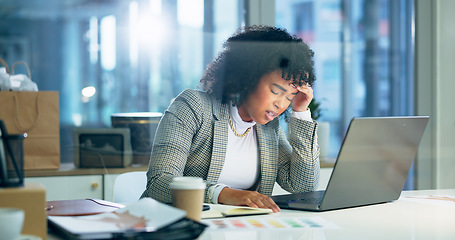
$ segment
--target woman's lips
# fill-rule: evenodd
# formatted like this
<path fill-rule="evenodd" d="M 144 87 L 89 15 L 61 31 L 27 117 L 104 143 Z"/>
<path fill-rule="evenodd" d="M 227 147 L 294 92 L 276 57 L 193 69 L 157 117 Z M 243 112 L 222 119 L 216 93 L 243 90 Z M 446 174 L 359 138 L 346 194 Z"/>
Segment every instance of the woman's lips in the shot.
<path fill-rule="evenodd" d="M 269 121 L 273 120 L 277 115 L 277 113 L 272 111 L 266 111 L 266 115 Z"/>

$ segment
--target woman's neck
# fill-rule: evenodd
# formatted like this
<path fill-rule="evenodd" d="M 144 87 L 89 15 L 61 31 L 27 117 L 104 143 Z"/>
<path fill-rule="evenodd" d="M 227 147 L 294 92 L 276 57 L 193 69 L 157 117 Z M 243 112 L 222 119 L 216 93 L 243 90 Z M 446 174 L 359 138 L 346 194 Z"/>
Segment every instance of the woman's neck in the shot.
<path fill-rule="evenodd" d="M 253 120 L 249 115 L 247 112 L 247 111 L 243 104 L 239 106 L 237 106 L 238 112 L 239 115 L 242 120 L 242 121 L 247 122 L 252 122 Z"/>

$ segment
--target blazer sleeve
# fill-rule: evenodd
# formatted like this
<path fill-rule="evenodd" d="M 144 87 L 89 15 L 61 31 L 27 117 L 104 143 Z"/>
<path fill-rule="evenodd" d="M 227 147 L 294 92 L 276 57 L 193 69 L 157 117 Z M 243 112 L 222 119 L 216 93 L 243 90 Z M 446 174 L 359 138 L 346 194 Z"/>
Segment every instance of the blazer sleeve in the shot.
<path fill-rule="evenodd" d="M 281 128 L 278 129 L 279 143 L 279 153 L 277 179 L 277 183 L 284 189 L 290 192 L 304 192 L 316 190 L 319 180 L 320 165 L 319 160 L 319 147 L 317 141 L 317 137 L 316 133 L 317 129 L 317 122 L 315 121 L 311 122 L 291 117 L 288 127 L 289 127 L 289 140 L 286 139 L 286 135 Z"/>
<path fill-rule="evenodd" d="M 194 92 L 186 90 L 176 98 L 165 112 L 157 128 L 151 154 L 149 169 L 147 173 L 148 180 L 145 191 L 141 197 L 151 197 L 161 202 L 167 203 L 171 203 L 171 193 L 169 185 L 173 178 L 177 176 L 183 176 L 184 169 L 187 161 L 193 138 L 200 125 L 201 120 L 197 113 L 203 112 L 199 109 L 201 105 L 197 100 L 198 99 Z"/>

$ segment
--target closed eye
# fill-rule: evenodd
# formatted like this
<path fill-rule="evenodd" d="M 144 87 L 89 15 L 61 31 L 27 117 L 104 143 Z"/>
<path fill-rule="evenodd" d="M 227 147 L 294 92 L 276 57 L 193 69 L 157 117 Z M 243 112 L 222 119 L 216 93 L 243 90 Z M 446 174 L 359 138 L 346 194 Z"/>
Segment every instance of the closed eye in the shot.
<path fill-rule="evenodd" d="M 277 84 L 273 84 L 274 87 L 280 90 L 276 91 L 276 89 L 272 88 L 269 90 L 275 95 L 279 95 L 280 93 L 278 92 L 282 92 L 284 95 L 287 91 L 288 92 L 285 88 Z M 287 95 L 286 98 L 288 101 L 292 101 L 292 98 L 288 97 Z M 290 93 L 294 96 L 299 92 L 294 92 L 296 93 Z"/>
<path fill-rule="evenodd" d="M 298 94 L 298 92 L 294 92 L 290 94 L 293 96 L 292 98 L 286 97 L 289 101 L 292 101 L 293 97 Z"/>

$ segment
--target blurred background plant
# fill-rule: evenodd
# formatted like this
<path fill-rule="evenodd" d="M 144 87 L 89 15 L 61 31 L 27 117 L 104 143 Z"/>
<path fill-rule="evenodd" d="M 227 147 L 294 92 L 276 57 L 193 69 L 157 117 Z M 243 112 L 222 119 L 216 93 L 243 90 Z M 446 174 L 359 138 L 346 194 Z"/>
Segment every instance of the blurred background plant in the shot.
<path fill-rule="evenodd" d="M 319 121 L 318 122 L 318 128 L 317 132 L 318 138 L 318 142 L 320 149 L 320 153 L 319 157 L 322 162 L 329 162 L 333 163 L 333 160 L 329 159 L 328 155 L 329 151 L 330 139 L 330 123 L 326 121 L 321 120 Z M 310 108 L 311 114 L 312 119 L 317 121 L 322 116 L 322 112 L 326 109 L 321 108 L 321 102 L 318 101 L 313 98 L 308 107 Z"/>
<path fill-rule="evenodd" d="M 322 104 L 314 99 L 316 98 L 313 98 L 308 107 L 310 108 L 311 114 L 312 119 L 316 120 L 322 116 L 322 110 L 323 110 L 320 105 Z"/>

